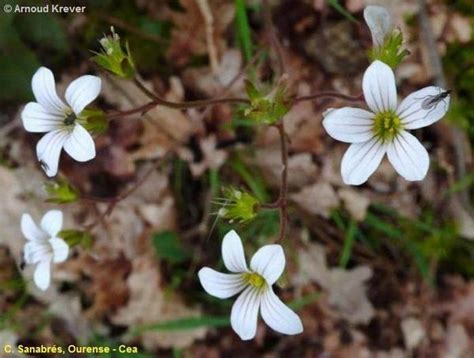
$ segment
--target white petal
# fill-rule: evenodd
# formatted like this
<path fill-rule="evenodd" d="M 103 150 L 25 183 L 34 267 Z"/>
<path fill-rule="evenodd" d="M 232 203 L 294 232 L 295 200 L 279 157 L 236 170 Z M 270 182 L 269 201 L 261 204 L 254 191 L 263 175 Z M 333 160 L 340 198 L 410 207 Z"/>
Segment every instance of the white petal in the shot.
<path fill-rule="evenodd" d="M 48 256 L 48 257 L 41 261 L 40 261 L 36 267 L 34 274 L 34 281 L 37 286 L 42 290 L 44 291 L 45 290 L 49 287 L 50 283 L 51 275 L 51 255 Z"/>
<path fill-rule="evenodd" d="M 378 167 L 386 151 L 386 147 L 375 138 L 367 142 L 351 144 L 347 151 L 344 154 L 341 164 L 341 172 L 344 183 L 351 185 L 359 185 L 365 182 L 369 177 Z"/>
<path fill-rule="evenodd" d="M 41 221 L 41 228 L 50 235 L 51 238 L 56 237 L 60 230 L 61 230 L 63 222 L 63 215 L 61 211 L 59 210 L 49 210 L 43 217 Z"/>
<path fill-rule="evenodd" d="M 381 6 L 367 6 L 364 11 L 364 18 L 370 30 L 372 36 L 373 46 L 379 47 L 383 45 L 385 38 L 392 28 L 392 22 L 390 14 L 387 9 Z"/>
<path fill-rule="evenodd" d="M 44 260 L 50 256 L 52 252 L 50 244 L 46 241 L 31 241 L 26 243 L 24 247 L 24 259 L 27 264 L 34 264 Z"/>
<path fill-rule="evenodd" d="M 235 231 L 231 229 L 225 236 L 222 243 L 222 255 L 224 263 L 227 269 L 232 272 L 246 272 L 248 271 L 241 239 Z"/>
<path fill-rule="evenodd" d="M 48 68 L 44 67 L 40 67 L 33 76 L 32 81 L 32 89 L 37 102 L 43 106 L 47 110 L 54 113 L 63 112 L 68 108 L 64 103 L 58 96 L 56 92 L 54 75 Z"/>
<path fill-rule="evenodd" d="M 397 104 L 397 92 L 394 74 L 391 68 L 382 62 L 377 60 L 372 63 L 364 73 L 363 82 L 363 91 L 365 99 L 370 109 L 375 113 L 388 111 L 389 110 L 396 110 Z"/>
<path fill-rule="evenodd" d="M 294 312 L 279 299 L 273 291 L 271 287 L 268 287 L 263 294 L 261 305 L 261 315 L 266 324 L 276 331 L 285 334 L 292 335 L 301 333 L 303 330 L 303 326 L 301 320 L 298 315 Z"/>
<path fill-rule="evenodd" d="M 257 326 L 258 311 L 259 309 L 261 298 L 261 294 L 257 288 L 250 286 L 242 292 L 233 305 L 231 313 L 231 325 L 234 331 L 239 335 L 242 340 L 249 340 L 255 337 Z"/>
<path fill-rule="evenodd" d="M 242 275 L 243 274 L 226 274 L 219 272 L 207 267 L 203 267 L 198 273 L 201 284 L 206 292 L 213 296 L 220 298 L 228 298 L 240 292 L 247 285 Z"/>
<path fill-rule="evenodd" d="M 95 144 L 91 136 L 84 127 L 76 123 L 72 132 L 68 136 L 64 143 L 64 148 L 67 153 L 75 160 L 80 162 L 84 162 L 90 160 L 94 158 L 96 154 L 95 148 Z"/>
<path fill-rule="evenodd" d="M 389 160 L 397 172 L 408 181 L 417 181 L 421 180 L 426 176 L 429 166 L 429 156 L 426 150 L 418 140 L 418 139 L 411 134 L 403 130 L 395 139 L 394 142 L 389 144 L 387 150 L 387 155 Z"/>
<path fill-rule="evenodd" d="M 30 132 L 34 132 L 39 133 L 52 131 L 60 128 L 65 117 L 63 112 L 59 112 L 55 110 L 50 110 L 46 109 L 41 105 L 35 102 L 31 102 L 26 105 L 21 114 L 23 125 L 25 129 Z"/>
<path fill-rule="evenodd" d="M 450 99 L 449 93 L 446 98 L 435 101 L 440 94 L 445 92 L 445 90 L 439 87 L 433 86 L 429 86 L 411 94 L 403 100 L 397 110 L 397 112 L 405 129 L 415 129 L 427 126 L 441 119 L 446 113 L 449 107 Z"/>
<path fill-rule="evenodd" d="M 65 130 L 56 130 L 51 132 L 50 132 L 43 136 L 38 143 L 36 150 L 38 159 L 42 164 L 43 168 L 48 176 L 51 177 L 56 175 L 58 170 L 58 165 L 59 161 L 60 153 L 68 134 Z"/>
<path fill-rule="evenodd" d="M 29 240 L 36 241 L 40 241 L 46 239 L 47 237 L 46 233 L 41 230 L 34 222 L 32 218 L 29 214 L 23 214 L 21 220 L 21 230 L 24 236 Z"/>
<path fill-rule="evenodd" d="M 78 78 L 69 84 L 68 88 L 66 90 L 65 97 L 68 103 L 72 108 L 75 114 L 79 115 L 86 106 L 96 99 L 100 92 L 101 86 L 101 80 L 98 76 L 86 75 Z"/>
<path fill-rule="evenodd" d="M 266 281 L 269 286 L 273 285 L 276 282 L 283 272 L 285 265 L 285 257 L 283 249 L 281 245 L 277 245 L 266 245 L 260 248 L 254 255 L 251 260 L 250 266 L 252 270 L 264 277 Z"/>
<path fill-rule="evenodd" d="M 323 122 L 323 126 L 330 136 L 342 142 L 355 143 L 364 142 L 370 140 L 374 136 L 372 131 L 374 114 L 365 110 L 356 108 L 344 107 L 346 108 L 336 109 L 332 110 L 326 114 Z"/>
<path fill-rule="evenodd" d="M 59 238 L 53 238 L 49 240 L 49 244 L 51 245 L 53 253 L 53 260 L 55 263 L 59 263 L 65 261 L 67 258 L 69 251 L 69 247 L 63 239 Z"/>

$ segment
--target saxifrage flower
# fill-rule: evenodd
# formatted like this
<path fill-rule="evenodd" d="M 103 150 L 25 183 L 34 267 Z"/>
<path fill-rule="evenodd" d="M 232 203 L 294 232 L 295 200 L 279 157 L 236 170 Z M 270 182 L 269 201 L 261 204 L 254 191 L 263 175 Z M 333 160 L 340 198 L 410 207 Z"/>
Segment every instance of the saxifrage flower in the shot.
<path fill-rule="evenodd" d="M 27 241 L 24 248 L 24 259 L 26 264 L 36 265 L 34 276 L 34 282 L 41 290 L 45 290 L 49 287 L 51 279 L 51 264 L 63 262 L 67 259 L 69 248 L 63 239 L 59 238 L 58 234 L 62 228 L 63 218 L 62 212 L 58 210 L 51 210 L 46 213 L 41 220 L 40 227 L 37 226 L 29 214 L 23 214 L 21 221 L 21 230 Z"/>
<path fill-rule="evenodd" d="M 31 102 L 26 105 L 21 115 L 24 127 L 28 132 L 47 133 L 38 142 L 36 150 L 38 159 L 49 178 L 57 174 L 60 154 L 62 148 L 74 159 L 80 162 L 84 162 L 93 159 L 96 155 L 94 142 L 90 134 L 81 124 L 81 113 L 86 106 L 96 99 L 100 92 L 101 86 L 101 81 L 99 77 L 90 75 L 81 76 L 69 84 L 65 93 L 66 104 L 59 98 L 56 92 L 54 75 L 50 70 L 41 66 L 32 77 L 32 89 L 37 102 Z"/>
<path fill-rule="evenodd" d="M 234 303 L 231 313 L 231 325 L 234 331 L 244 340 L 253 339 L 256 333 L 258 313 L 260 309 L 262 317 L 266 324 L 276 331 L 284 334 L 293 335 L 303 332 L 302 323 L 298 315 L 282 302 L 273 291 L 272 286 L 282 274 L 285 266 L 285 257 L 281 245 L 266 245 L 260 248 L 253 256 L 250 263 L 250 269 L 247 268 L 243 246 L 240 238 L 236 232 L 232 230 L 224 237 L 222 245 L 222 253 L 224 264 L 231 274 L 222 273 L 207 267 L 202 268 L 198 274 L 202 286 L 209 294 L 219 298 L 228 298 L 242 292 Z"/>
<path fill-rule="evenodd" d="M 448 110 L 450 97 L 449 92 L 439 87 L 433 86 L 426 87 L 411 94 L 397 106 L 397 92 L 394 74 L 391 68 L 380 61 L 375 61 L 367 69 L 363 78 L 363 91 L 366 102 L 371 111 L 357 108 L 346 107 L 327 111 L 323 122 L 323 126 L 331 137 L 344 142 L 351 143 L 342 160 L 341 167 L 341 172 L 343 180 L 346 184 L 359 185 L 365 182 L 378 167 L 386 153 L 389 161 L 400 175 L 409 181 L 416 181 L 421 180 L 426 176 L 429 166 L 429 155 L 417 138 L 407 131 L 425 127 L 442 118 Z"/>

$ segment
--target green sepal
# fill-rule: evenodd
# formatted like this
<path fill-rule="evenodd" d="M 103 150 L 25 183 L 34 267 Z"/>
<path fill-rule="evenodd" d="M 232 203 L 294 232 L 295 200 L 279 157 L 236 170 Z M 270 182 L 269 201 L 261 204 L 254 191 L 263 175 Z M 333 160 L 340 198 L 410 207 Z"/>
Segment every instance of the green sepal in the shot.
<path fill-rule="evenodd" d="M 269 125 L 277 123 L 289 110 L 288 102 L 286 94 L 286 89 L 283 84 L 279 84 L 273 91 L 266 95 L 259 91 L 254 84 L 249 81 L 246 81 L 246 89 L 247 95 L 250 101 L 250 105 L 244 110 L 244 115 L 246 118 L 261 124 L 269 124 Z"/>
<path fill-rule="evenodd" d="M 91 249 L 93 242 L 93 237 L 90 233 L 83 231 L 71 229 L 67 229 L 59 232 L 58 236 L 64 240 L 68 245 L 69 247 L 80 246 L 86 249 Z"/>
<path fill-rule="evenodd" d="M 105 133 L 108 128 L 108 122 L 105 114 L 102 110 L 98 109 L 84 109 L 81 113 L 79 117 L 80 124 L 88 131 L 93 133 L 100 134 Z"/>
<path fill-rule="evenodd" d="M 394 69 L 402 62 L 404 58 L 410 54 L 408 50 L 403 48 L 403 35 L 401 31 L 395 28 L 386 38 L 382 46 L 374 47 L 369 50 L 368 56 L 371 61 L 379 60 L 385 63 L 389 66 Z"/>
<path fill-rule="evenodd" d="M 48 195 L 47 202 L 59 204 L 63 204 L 70 203 L 74 202 L 78 200 L 80 195 L 78 190 L 68 182 L 64 179 L 58 179 L 57 181 L 53 181 L 45 183 L 44 188 Z"/>
<path fill-rule="evenodd" d="M 253 220 L 257 215 L 260 205 L 260 203 L 258 199 L 249 193 L 232 187 L 224 188 L 224 198 L 221 199 L 222 207 L 219 211 L 219 215 L 225 219 L 229 220 L 231 222 L 235 222 L 244 223 Z"/>
<path fill-rule="evenodd" d="M 102 48 L 100 53 L 92 52 L 96 55 L 92 57 L 91 60 L 104 69 L 121 78 L 128 79 L 132 79 L 136 73 L 135 65 L 133 60 L 131 54 L 128 42 L 125 43 L 125 49 L 123 49 L 120 41 L 120 37 L 115 33 L 113 27 L 111 29 L 111 35 L 104 36 L 100 41 Z"/>

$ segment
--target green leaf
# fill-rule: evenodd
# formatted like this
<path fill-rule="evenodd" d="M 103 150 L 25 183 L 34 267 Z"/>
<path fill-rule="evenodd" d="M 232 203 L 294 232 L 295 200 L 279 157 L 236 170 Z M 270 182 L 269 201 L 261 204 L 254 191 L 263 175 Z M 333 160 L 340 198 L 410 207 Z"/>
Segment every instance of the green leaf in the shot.
<path fill-rule="evenodd" d="M 34 44 L 42 48 L 53 50 L 57 52 L 60 55 L 66 54 L 70 50 L 69 43 L 66 37 L 62 25 L 56 17 L 52 15 L 43 13 L 41 14 L 31 14 L 20 16 L 16 16 L 14 20 L 14 25 L 20 36 L 25 42 Z"/>
<path fill-rule="evenodd" d="M 358 22 L 353 16 L 353 15 L 346 10 L 343 5 L 340 4 L 338 0 L 327 0 L 327 3 L 331 6 L 337 11 L 349 20 L 353 22 Z"/>
<path fill-rule="evenodd" d="M 353 219 L 351 219 L 350 222 L 349 227 L 348 227 L 346 232 L 345 233 L 344 241 L 343 250 L 340 257 L 339 264 L 340 267 L 345 268 L 351 257 L 353 245 L 354 245 L 355 238 L 357 231 L 357 222 Z"/>
<path fill-rule="evenodd" d="M 269 195 L 265 187 L 265 183 L 260 175 L 253 170 L 249 169 L 240 158 L 236 158 L 231 162 L 232 169 L 240 175 L 247 185 L 252 191 L 256 197 L 260 202 L 265 202 L 269 200 Z"/>
<path fill-rule="evenodd" d="M 235 0 L 236 14 L 236 21 L 237 35 L 238 41 L 241 47 L 245 57 L 246 61 L 250 61 L 252 57 L 252 49 L 251 30 L 250 28 L 246 10 L 245 1 L 243 0 Z"/>
<path fill-rule="evenodd" d="M 173 264 L 178 264 L 186 261 L 189 256 L 182 245 L 176 233 L 171 231 L 164 231 L 153 236 L 152 240 L 158 257 Z"/>
<path fill-rule="evenodd" d="M 289 303 L 288 306 L 294 310 L 298 311 L 299 310 L 306 306 L 315 302 L 321 297 L 321 293 L 319 292 L 315 292 L 304 296 L 298 299 L 296 299 Z"/>
<path fill-rule="evenodd" d="M 0 93 L 0 102 L 3 103 L 15 101 L 25 101 L 33 99 L 31 88 L 31 77 L 40 64 L 35 55 L 22 41 L 12 23 L 14 18 L 13 14 L 3 14 L 0 17 L 0 69 L 0 82 L 2 86 Z"/>
<path fill-rule="evenodd" d="M 226 327 L 230 325 L 230 320 L 228 316 L 219 316 L 208 315 L 204 316 L 184 318 L 180 319 L 165 321 L 149 325 L 145 325 L 137 328 L 132 335 L 138 335 L 145 331 L 174 331 L 191 330 L 203 327 Z"/>
<path fill-rule="evenodd" d="M 255 86 L 251 81 L 247 80 L 245 80 L 245 87 L 247 95 L 251 101 L 252 101 L 256 100 L 262 96 Z"/>

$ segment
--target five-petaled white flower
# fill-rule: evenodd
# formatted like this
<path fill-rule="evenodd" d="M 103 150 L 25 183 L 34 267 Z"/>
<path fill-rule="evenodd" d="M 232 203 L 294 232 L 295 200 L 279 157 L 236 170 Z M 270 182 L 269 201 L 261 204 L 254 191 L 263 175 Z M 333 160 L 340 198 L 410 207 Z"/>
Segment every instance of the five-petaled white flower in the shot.
<path fill-rule="evenodd" d="M 47 175 L 51 177 L 57 174 L 59 159 L 62 147 L 73 158 L 81 163 L 95 158 L 95 145 L 91 136 L 81 124 L 81 113 L 85 107 L 98 97 L 101 87 L 101 81 L 99 77 L 90 75 L 81 76 L 69 84 L 65 93 L 66 105 L 56 94 L 54 75 L 50 70 L 41 66 L 32 77 L 32 89 L 37 102 L 31 102 L 26 105 L 22 113 L 23 125 L 28 132 L 46 133 L 37 144 L 37 156 Z"/>
<path fill-rule="evenodd" d="M 207 267 L 202 268 L 198 273 L 201 284 L 208 293 L 219 298 L 228 298 L 242 291 L 232 307 L 231 316 L 231 325 L 235 332 L 244 340 L 252 339 L 256 333 L 258 313 L 260 309 L 263 320 L 274 330 L 284 334 L 294 335 L 303 332 L 303 327 L 300 318 L 275 295 L 272 286 L 284 271 L 285 263 L 285 257 L 281 245 L 267 245 L 260 248 L 251 259 L 250 265 L 251 271 L 247 267 L 243 246 L 240 238 L 236 232 L 232 230 L 224 237 L 222 245 L 222 255 L 225 266 L 233 274 L 224 274 Z"/>
<path fill-rule="evenodd" d="M 364 18 L 368 26 L 372 36 L 373 47 L 381 47 L 386 39 L 393 29 L 393 26 L 390 14 L 386 8 L 379 6 L 372 5 L 368 6 L 364 9 Z"/>
<path fill-rule="evenodd" d="M 346 184 L 359 185 L 365 182 L 368 178 L 378 167 L 386 152 L 388 159 L 398 173 L 408 181 L 415 181 L 422 180 L 428 171 L 429 163 L 429 155 L 418 139 L 407 131 L 427 126 L 441 119 L 447 111 L 449 104 L 449 91 L 433 86 L 426 87 L 411 94 L 397 106 L 397 92 L 394 74 L 390 67 L 379 61 L 375 61 L 367 69 L 363 78 L 363 93 L 368 106 L 372 112 L 357 108 L 348 107 L 330 110 L 325 115 L 323 126 L 331 137 L 344 142 L 352 143 L 342 159 L 341 168 L 342 178 Z"/>
<path fill-rule="evenodd" d="M 46 213 L 41 220 L 40 227 L 36 225 L 29 214 L 23 214 L 21 221 L 21 230 L 27 241 L 24 248 L 24 259 L 26 264 L 36 264 L 34 275 L 34 282 L 40 289 L 45 290 L 49 287 L 51 275 L 51 266 L 52 262 L 57 263 L 63 262 L 67 259 L 69 248 L 65 241 L 57 236 L 62 227 L 63 219 L 63 215 L 61 211 L 57 210 L 51 210 Z"/>

